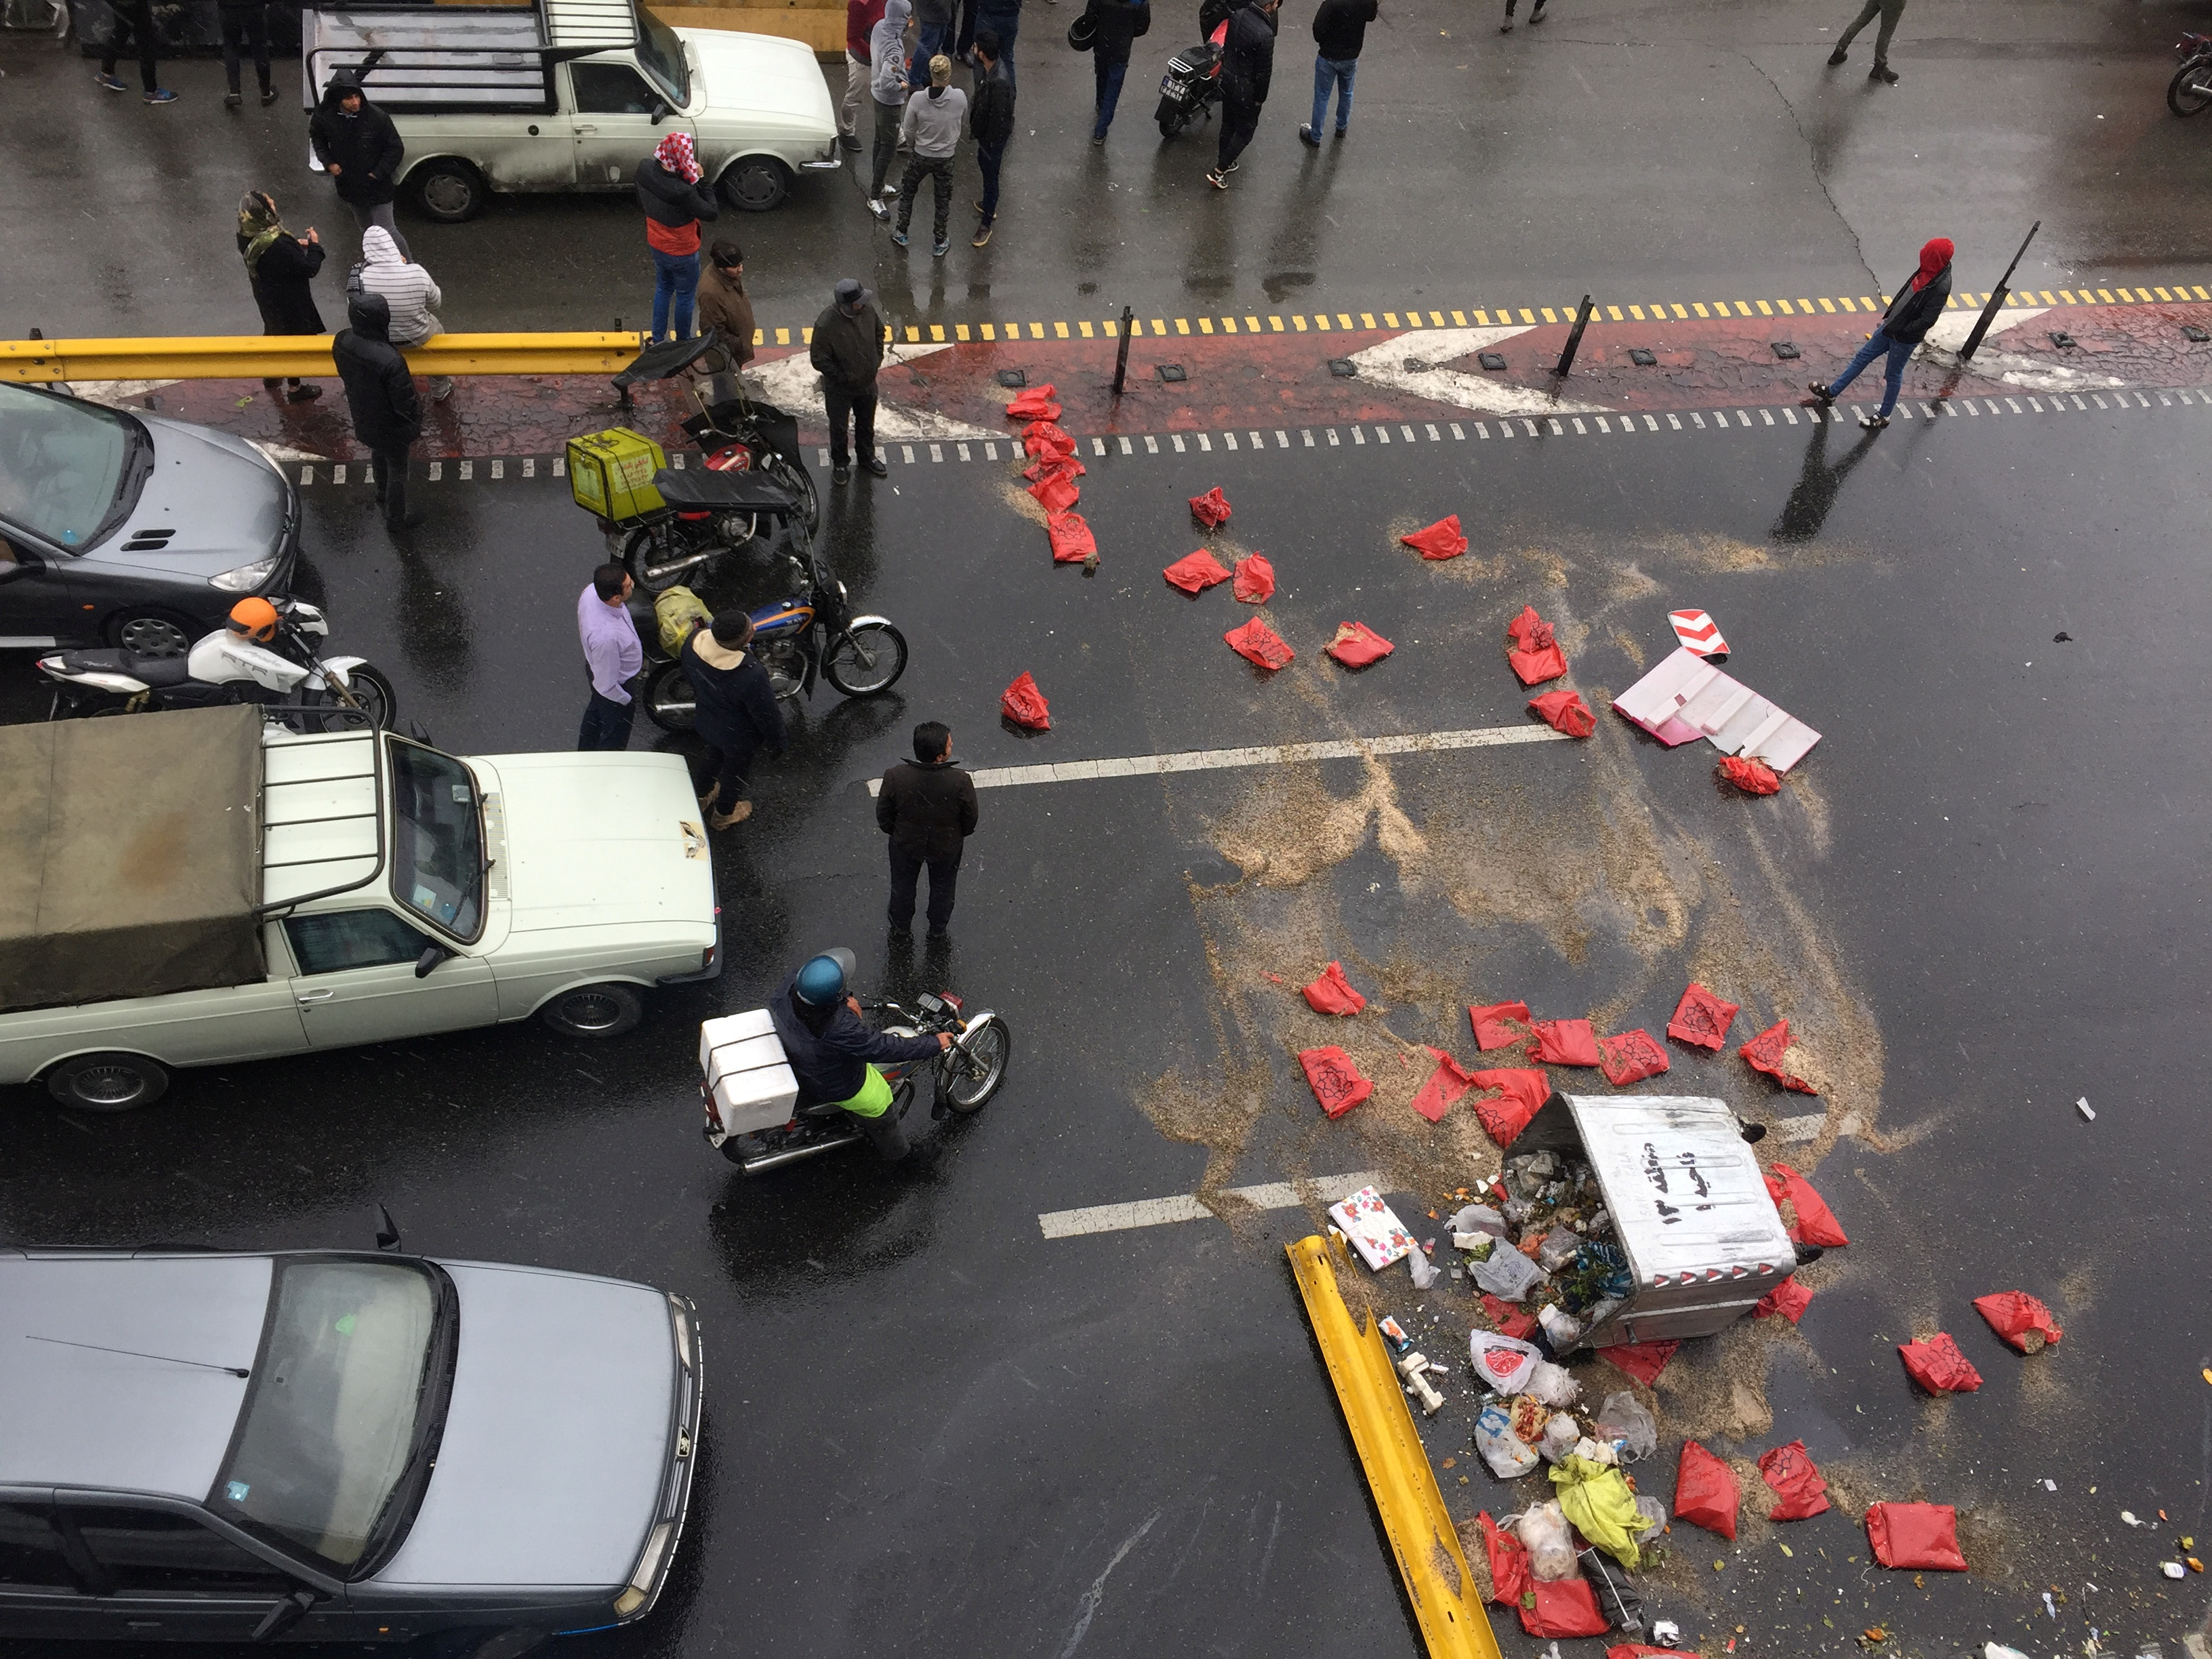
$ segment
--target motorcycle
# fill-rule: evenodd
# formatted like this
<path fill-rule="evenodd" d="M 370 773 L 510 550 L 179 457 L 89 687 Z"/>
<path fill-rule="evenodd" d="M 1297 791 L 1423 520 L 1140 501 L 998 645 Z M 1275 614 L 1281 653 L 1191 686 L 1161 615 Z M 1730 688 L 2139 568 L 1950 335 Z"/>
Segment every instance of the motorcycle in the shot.
<path fill-rule="evenodd" d="M 890 1110 L 902 1119 L 916 1097 L 919 1081 L 926 1070 L 933 1084 L 932 1119 L 977 1113 L 993 1098 L 1004 1081 L 1013 1042 L 1003 1017 L 988 1008 L 966 1017 L 962 999 L 946 992 L 919 995 L 914 1012 L 892 1001 L 861 1000 L 864 1010 L 880 1016 L 880 1028 L 889 1035 L 920 1037 L 950 1032 L 956 1041 L 935 1058 L 880 1068 L 894 1090 Z M 732 1134 L 723 1130 L 714 1101 L 703 1081 L 701 1091 L 706 1115 L 705 1139 L 749 1176 L 860 1143 L 865 1138 L 854 1116 L 835 1103 L 799 1106 L 791 1120 L 779 1127 Z"/>
<path fill-rule="evenodd" d="M 185 656 L 143 656 L 125 647 L 58 651 L 36 659 L 36 667 L 55 683 L 50 720 L 250 702 L 298 732 L 388 727 L 397 709 L 396 694 L 386 676 L 359 656 L 319 657 L 314 643 L 328 635 L 328 623 L 320 608 L 297 599 L 271 598 L 278 617 L 276 638 L 265 647 L 221 629 L 205 635 Z"/>
<path fill-rule="evenodd" d="M 1199 15 L 1200 43 L 1172 57 L 1161 84 L 1161 100 L 1155 116 L 1163 140 L 1173 139 L 1186 125 L 1210 114 L 1213 106 L 1222 100 L 1222 66 L 1225 52 L 1226 23 L 1240 0 L 1202 0 Z"/>
<path fill-rule="evenodd" d="M 2183 62 L 2167 88 L 2166 100 L 2173 114 L 2182 117 L 2192 116 L 2212 104 L 2212 37 L 2185 32 L 2176 49 Z"/>

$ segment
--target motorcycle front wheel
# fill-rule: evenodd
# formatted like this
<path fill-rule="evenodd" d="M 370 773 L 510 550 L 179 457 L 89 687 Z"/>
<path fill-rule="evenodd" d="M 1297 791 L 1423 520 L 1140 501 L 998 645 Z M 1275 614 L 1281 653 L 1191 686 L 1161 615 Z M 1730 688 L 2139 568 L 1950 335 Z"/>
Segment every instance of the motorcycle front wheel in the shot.
<path fill-rule="evenodd" d="M 2171 82 L 2166 93 L 2166 101 L 2174 114 L 2185 118 L 2192 116 L 2212 104 L 2212 60 L 2198 58 L 2184 64 Z"/>
<path fill-rule="evenodd" d="M 809 538 L 814 537 L 819 532 L 820 518 L 818 497 L 810 472 L 802 466 L 793 466 L 781 456 L 771 451 L 763 455 L 758 469 L 780 485 L 790 491 L 798 501 Z"/>
<path fill-rule="evenodd" d="M 996 1019 L 968 1036 L 962 1046 L 966 1059 L 956 1054 L 949 1059 L 946 1066 L 951 1075 L 951 1085 L 944 1090 L 945 1103 L 955 1112 L 964 1115 L 977 1112 L 993 1098 L 1005 1079 L 1012 1045 L 1010 1031 L 1002 1020 Z"/>
<path fill-rule="evenodd" d="M 364 664 L 348 670 L 349 689 L 362 709 L 358 714 L 331 698 L 335 707 L 320 721 L 325 732 L 354 731 L 363 727 L 378 732 L 390 729 L 397 708 L 396 692 L 381 672 Z"/>
<path fill-rule="evenodd" d="M 647 717 L 664 730 L 672 732 L 690 732 L 695 726 L 696 703 L 695 694 L 679 661 L 663 662 L 648 675 L 640 696 Z"/>
<path fill-rule="evenodd" d="M 908 646 L 898 629 L 887 623 L 866 623 L 840 635 L 823 664 L 823 674 L 836 689 L 848 696 L 862 697 L 879 695 L 890 690 L 903 673 L 908 656 Z"/>

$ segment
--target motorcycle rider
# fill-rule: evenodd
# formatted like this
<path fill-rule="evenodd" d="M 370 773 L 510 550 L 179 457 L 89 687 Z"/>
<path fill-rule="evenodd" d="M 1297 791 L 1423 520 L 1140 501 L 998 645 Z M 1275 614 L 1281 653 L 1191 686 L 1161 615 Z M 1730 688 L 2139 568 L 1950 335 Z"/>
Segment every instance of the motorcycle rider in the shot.
<path fill-rule="evenodd" d="M 800 1105 L 833 1102 L 854 1118 L 862 1133 L 886 1163 L 906 1157 L 910 1146 L 899 1116 L 890 1110 L 894 1091 L 873 1062 L 896 1063 L 930 1058 L 952 1046 L 950 1034 L 903 1038 L 875 1030 L 864 1021 L 859 1002 L 848 993 L 848 980 L 855 964 L 852 952 L 841 948 L 812 957 L 792 975 L 768 1006 L 787 1062 L 799 1083 Z"/>

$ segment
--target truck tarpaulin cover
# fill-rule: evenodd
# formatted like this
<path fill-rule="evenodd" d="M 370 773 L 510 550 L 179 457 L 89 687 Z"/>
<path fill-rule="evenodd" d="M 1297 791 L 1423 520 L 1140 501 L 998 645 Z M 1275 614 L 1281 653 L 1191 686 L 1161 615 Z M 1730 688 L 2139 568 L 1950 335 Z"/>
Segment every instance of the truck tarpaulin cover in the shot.
<path fill-rule="evenodd" d="M 1529 1010 L 1525 1003 L 1515 1001 L 1482 1006 L 1472 1006 L 1468 1009 L 1473 1033 L 1479 1048 L 1486 1051 L 1507 1047 L 1524 1042 L 1529 1034 Z"/>
<path fill-rule="evenodd" d="M 260 921 L 253 913 L 262 896 L 260 714 L 241 707 L 0 727 L 0 1012 L 237 985 L 264 978 Z"/>
<path fill-rule="evenodd" d="M 1892 1568 L 1963 1571 L 1969 1570 L 1957 1541 L 1955 1509 L 1950 1505 L 1921 1503 L 1875 1503 L 1869 1506 L 1864 1521 L 1870 1546 L 1881 1565 Z"/>
<path fill-rule="evenodd" d="M 1757 1460 L 1763 1478 L 1781 1500 L 1767 1518 L 1778 1522 L 1809 1518 L 1830 1509 L 1826 1485 L 1801 1439 L 1768 1450 Z"/>
<path fill-rule="evenodd" d="M 1538 1063 L 1578 1066 L 1597 1066 L 1600 1063 L 1599 1048 L 1591 1022 L 1587 1019 L 1565 1019 L 1534 1022 L 1538 1044 L 1532 1056 Z"/>
<path fill-rule="evenodd" d="M 2057 1344 L 2063 1334 L 2046 1306 L 2033 1295 L 2016 1291 L 1995 1293 L 1975 1298 L 1973 1305 L 2002 1339 L 2022 1353 L 2033 1354 L 2048 1344 Z"/>
<path fill-rule="evenodd" d="M 1462 532 L 1459 516 L 1454 513 L 1421 530 L 1403 536 L 1400 538 L 1402 544 L 1416 550 L 1425 560 L 1442 561 L 1462 556 L 1468 550 L 1469 541 Z"/>
<path fill-rule="evenodd" d="M 1474 1108 L 1486 1132 L 1501 1147 L 1511 1145 L 1552 1093 L 1548 1078 L 1540 1069 L 1504 1068 L 1473 1072 L 1469 1075 L 1475 1088 L 1500 1091 L 1498 1097 L 1476 1102 Z"/>
<path fill-rule="evenodd" d="M 1912 1379 L 1930 1393 L 1977 1391 L 1982 1384 L 1982 1377 L 1947 1333 L 1941 1333 L 1899 1346 L 1901 1358 Z"/>
<path fill-rule="evenodd" d="M 1674 1518 L 1704 1528 L 1733 1541 L 1736 1536 L 1741 1491 L 1736 1477 L 1726 1462 L 1693 1440 L 1686 1440 L 1680 1455 L 1674 1505 Z"/>
<path fill-rule="evenodd" d="M 1765 1183 L 1778 1208 L 1786 1200 L 1796 1211 L 1796 1222 L 1786 1228 L 1792 1242 L 1832 1248 L 1845 1246 L 1850 1242 L 1832 1211 L 1804 1177 L 1786 1164 L 1776 1163 L 1765 1176 Z"/>
<path fill-rule="evenodd" d="M 1272 598 L 1275 590 L 1275 575 L 1271 562 L 1262 555 L 1255 553 L 1237 562 L 1234 569 L 1233 595 L 1237 600 L 1249 604 L 1263 604 Z"/>
<path fill-rule="evenodd" d="M 1350 1016 L 1357 1014 L 1364 1006 L 1367 999 L 1349 983 L 1339 962 L 1332 960 L 1315 981 L 1303 988 L 1303 994 L 1310 1006 L 1322 1014 Z"/>

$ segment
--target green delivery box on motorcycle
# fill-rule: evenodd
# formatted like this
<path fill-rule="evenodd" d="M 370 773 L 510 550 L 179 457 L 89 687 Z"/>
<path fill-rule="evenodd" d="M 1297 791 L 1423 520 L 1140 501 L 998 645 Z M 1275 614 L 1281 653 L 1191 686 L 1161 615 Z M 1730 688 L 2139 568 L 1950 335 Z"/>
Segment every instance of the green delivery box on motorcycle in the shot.
<path fill-rule="evenodd" d="M 566 445 L 566 462 L 574 501 L 605 520 L 621 524 L 663 507 L 663 499 L 653 483 L 655 474 L 667 465 L 663 448 L 637 431 L 618 428 L 571 438 Z"/>

